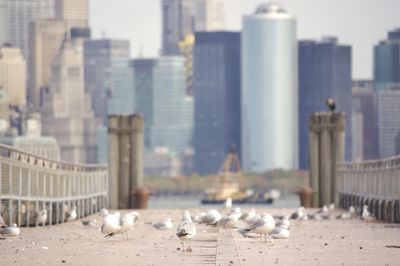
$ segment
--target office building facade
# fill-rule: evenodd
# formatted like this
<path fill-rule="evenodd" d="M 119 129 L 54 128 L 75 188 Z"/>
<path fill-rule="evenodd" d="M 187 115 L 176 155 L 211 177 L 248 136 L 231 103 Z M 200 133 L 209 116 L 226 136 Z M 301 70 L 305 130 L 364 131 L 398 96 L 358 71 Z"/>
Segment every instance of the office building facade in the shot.
<path fill-rule="evenodd" d="M 104 125 L 106 125 L 108 110 L 108 102 L 111 97 L 114 84 L 113 77 L 113 62 L 116 60 L 128 60 L 130 55 L 130 45 L 129 41 L 125 40 L 100 39 L 98 40 L 86 40 L 84 44 L 85 82 L 85 88 L 87 92 L 91 94 L 92 100 L 92 107 L 95 113 L 96 117 L 101 119 Z"/>
<path fill-rule="evenodd" d="M 195 151 L 195 171 L 200 174 L 213 174 L 218 172 L 228 152 L 233 148 L 240 154 L 241 150 L 241 110 L 240 106 L 241 88 L 241 34 L 237 32 L 199 32 L 195 34 L 196 43 L 194 49 L 194 72 L 193 81 L 195 105 L 194 147 Z"/>
<path fill-rule="evenodd" d="M 143 114 L 145 125 L 145 147 L 149 152 L 161 148 L 178 156 L 184 154 L 187 149 L 192 147 L 193 125 L 193 98 L 187 95 L 185 91 L 186 86 L 185 79 L 184 57 L 169 56 L 155 59 L 139 59 L 131 61 L 134 71 L 135 105 L 135 112 Z"/>
<path fill-rule="evenodd" d="M 375 91 L 389 90 L 393 85 L 400 82 L 400 28 L 389 32 L 386 40 L 381 41 L 379 44 L 374 47 L 374 75 Z"/>
<path fill-rule="evenodd" d="M 254 14 L 243 17 L 242 48 L 242 94 L 241 98 L 242 104 L 242 156 L 245 169 L 249 171 L 262 172 L 273 169 L 296 169 L 298 164 L 298 90 L 297 63 L 298 59 L 297 50 L 296 21 L 294 17 L 289 14 L 278 4 L 269 4 L 259 6 Z"/>
<path fill-rule="evenodd" d="M 328 111 L 328 107 L 325 104 L 326 99 L 333 98 L 336 104 L 336 111 L 346 113 L 346 146 L 346 160 L 351 160 L 351 135 L 352 129 L 351 125 L 352 109 L 352 93 L 351 64 L 351 46 L 339 45 L 336 37 L 327 37 L 319 41 L 299 41 L 299 140 L 300 152 L 299 156 L 301 169 L 308 169 L 309 165 L 309 117 L 314 112 Z"/>

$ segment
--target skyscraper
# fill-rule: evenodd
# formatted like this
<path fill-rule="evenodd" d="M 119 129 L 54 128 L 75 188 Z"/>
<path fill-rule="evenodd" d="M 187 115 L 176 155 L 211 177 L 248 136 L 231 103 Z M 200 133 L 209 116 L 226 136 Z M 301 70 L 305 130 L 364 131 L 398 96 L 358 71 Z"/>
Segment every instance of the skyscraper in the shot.
<path fill-rule="evenodd" d="M 89 28 L 89 0 L 55 0 L 55 15 L 56 19 L 61 20 L 65 20 L 68 27 L 68 32 L 72 28 Z"/>
<path fill-rule="evenodd" d="M 192 11 L 194 23 L 194 31 L 215 31 L 219 30 L 220 31 L 225 29 L 225 0 L 192 0 Z"/>
<path fill-rule="evenodd" d="M 379 156 L 382 158 L 398 155 L 400 151 L 399 149 L 400 129 L 400 85 L 392 87 L 388 89 L 377 92 L 378 123 L 379 149 Z"/>
<path fill-rule="evenodd" d="M 130 55 L 130 44 L 128 40 L 98 39 L 100 40 L 87 40 L 84 45 L 85 80 L 85 88 L 92 97 L 92 104 L 96 117 L 101 118 L 104 125 L 106 124 L 108 112 L 108 101 L 111 97 L 114 84 L 112 73 L 113 61 L 118 60 L 128 60 Z"/>
<path fill-rule="evenodd" d="M 96 134 L 97 125 L 91 107 L 89 94 L 85 93 L 84 87 L 83 70 L 83 59 L 80 51 L 74 46 L 72 42 L 65 39 L 62 45 L 52 64 L 52 75 L 49 88 L 45 91 L 43 99 L 42 117 L 43 133 L 46 135 L 54 136 L 59 144 L 61 151 L 61 159 L 70 162 L 89 163 L 93 163 L 97 161 Z"/>
<path fill-rule="evenodd" d="M 374 83 L 370 80 L 354 80 L 352 86 L 353 103 L 352 132 L 352 155 L 353 161 L 377 159 L 378 155 L 378 144 L 376 122 L 376 111 L 374 97 L 375 99 L 374 88 Z"/>
<path fill-rule="evenodd" d="M 198 32 L 195 36 L 196 41 L 194 49 L 194 77 L 193 81 L 195 105 L 195 124 L 194 137 L 195 159 L 195 171 L 200 174 L 209 174 L 218 172 L 229 150 L 234 147 L 240 155 L 241 147 L 241 114 L 240 110 L 241 76 L 240 72 L 241 60 L 241 44 L 240 33 L 236 32 Z"/>
<path fill-rule="evenodd" d="M 193 32 L 193 24 L 191 12 L 191 5 L 190 0 L 162 0 L 161 5 L 162 3 L 162 55 L 180 55 L 179 42 L 187 35 Z"/>
<path fill-rule="evenodd" d="M 384 40 L 374 47 L 374 75 L 375 91 L 387 90 L 391 88 L 393 84 L 400 82 L 400 28 L 390 32 L 389 31 L 387 40 Z"/>
<path fill-rule="evenodd" d="M 186 85 L 185 78 L 184 58 L 171 56 L 169 57 L 162 57 L 155 59 L 141 59 L 133 60 L 132 64 L 134 71 L 135 103 L 135 112 L 142 113 L 145 121 L 145 148 L 150 151 L 161 148 L 165 149 L 174 154 L 179 155 L 183 154 L 187 148 L 192 147 L 193 124 L 193 100 L 191 96 L 187 96 L 185 92 Z"/>
<path fill-rule="evenodd" d="M 328 111 L 324 101 L 328 98 L 333 98 L 336 103 L 336 110 L 340 112 L 345 112 L 346 116 L 346 152 L 346 160 L 351 160 L 351 133 L 352 101 L 351 56 L 351 46 L 339 45 L 335 37 L 323 38 L 321 42 L 313 41 L 299 41 L 299 119 L 300 169 L 308 169 L 309 151 L 308 133 L 309 131 L 309 117 L 313 112 Z"/>
<path fill-rule="evenodd" d="M 9 101 L 10 105 L 18 107 L 22 107 L 26 105 L 26 62 L 19 48 L 3 46 L 4 47 L 0 47 L 0 90 L 4 91 Z"/>
<path fill-rule="evenodd" d="M 110 97 L 108 103 L 108 115 L 114 114 L 115 115 L 127 115 L 134 114 L 134 88 L 132 68 L 131 69 L 129 59 L 116 59 L 111 62 L 111 83 L 112 81 Z"/>
<path fill-rule="evenodd" d="M 41 19 L 54 18 L 54 0 L 0 0 L 0 45 L 7 42 L 12 44 L 13 46 L 21 48 L 23 54 L 25 58 L 29 58 L 28 51 L 28 37 L 29 25 L 33 20 Z"/>
<path fill-rule="evenodd" d="M 40 96 L 41 90 L 48 87 L 51 75 L 52 62 L 55 56 L 58 52 L 67 32 L 66 21 L 50 20 L 38 20 L 31 23 L 30 26 L 29 36 L 30 42 L 28 64 L 29 81 L 28 88 L 28 100 L 30 109 L 34 111 L 40 111 L 41 103 Z"/>
<path fill-rule="evenodd" d="M 279 168 L 288 169 L 296 169 L 298 165 L 298 87 L 297 67 L 298 57 L 297 53 L 296 22 L 295 18 L 289 14 L 278 4 L 269 4 L 259 6 L 254 14 L 245 16 L 243 20 L 242 47 L 242 156 L 245 169 L 258 172 Z"/>
<path fill-rule="evenodd" d="M 223 30 L 225 22 L 224 5 L 225 0 L 162 0 L 162 55 L 180 55 L 179 42 L 184 39 L 188 35 L 193 33 L 196 31 L 208 31 Z"/>

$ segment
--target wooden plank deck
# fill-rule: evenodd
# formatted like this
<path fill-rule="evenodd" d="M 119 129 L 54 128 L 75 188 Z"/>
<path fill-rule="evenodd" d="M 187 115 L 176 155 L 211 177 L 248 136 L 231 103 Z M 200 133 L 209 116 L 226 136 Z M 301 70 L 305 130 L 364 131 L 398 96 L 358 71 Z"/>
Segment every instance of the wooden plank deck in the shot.
<path fill-rule="evenodd" d="M 180 242 L 175 235 L 175 230 L 161 231 L 154 229 L 149 223 L 170 217 L 176 225 L 180 218 L 181 210 L 145 210 L 140 212 L 142 216 L 135 226 L 128 239 L 118 238 L 108 240 L 103 237 L 98 228 L 83 227 L 79 221 L 59 225 L 35 228 L 22 228 L 21 236 L 0 240 L 0 265 L 161 265 L 165 266 L 186 265 L 247 265 L 251 266 L 256 265 L 397 265 L 400 260 L 399 248 L 385 246 L 400 246 L 400 226 L 378 222 L 370 224 L 360 220 L 342 220 L 302 221 L 294 222 L 291 228 L 291 238 L 287 240 L 269 240 L 265 243 L 258 239 L 244 238 L 235 231 L 227 235 L 223 229 L 201 225 L 197 225 L 197 234 L 191 243 L 193 252 L 182 252 Z M 270 209 L 271 213 L 280 214 L 291 210 L 287 210 Z M 98 215 L 91 216 L 100 223 L 100 219 Z"/>

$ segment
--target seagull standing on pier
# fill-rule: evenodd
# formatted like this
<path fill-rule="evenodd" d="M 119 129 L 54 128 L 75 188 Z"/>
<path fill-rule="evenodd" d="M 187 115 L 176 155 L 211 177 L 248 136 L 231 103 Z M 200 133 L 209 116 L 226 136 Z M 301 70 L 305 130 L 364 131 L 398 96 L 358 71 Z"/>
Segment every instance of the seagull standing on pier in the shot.
<path fill-rule="evenodd" d="M 363 208 L 361 216 L 361 220 L 362 219 L 366 221 L 370 221 L 374 219 L 374 218 L 371 214 L 368 209 L 368 205 L 364 205 Z"/>
<path fill-rule="evenodd" d="M 256 212 L 254 208 L 252 208 L 247 212 L 246 212 L 241 215 L 240 219 L 244 220 L 247 224 L 250 224 L 256 216 Z"/>
<path fill-rule="evenodd" d="M 6 236 L 16 236 L 20 234 L 20 229 L 17 225 L 17 224 L 14 223 L 10 226 L 2 226 L 0 229 L 0 234 Z"/>
<path fill-rule="evenodd" d="M 172 228 L 173 226 L 172 220 L 170 218 L 166 218 L 165 221 L 161 222 L 154 223 L 152 226 L 157 229 L 160 230 L 168 230 Z"/>
<path fill-rule="evenodd" d="M 221 220 L 222 216 L 217 210 L 213 209 L 200 218 L 200 223 L 204 223 L 207 225 L 215 225 Z"/>
<path fill-rule="evenodd" d="M 101 228 L 101 232 L 108 238 L 117 233 L 118 233 L 121 228 L 119 219 L 120 217 L 118 212 L 118 215 L 114 214 L 110 214 L 107 209 L 102 209 L 100 215 L 101 216 L 103 217 L 103 220 Z"/>
<path fill-rule="evenodd" d="M 36 222 L 39 226 L 40 224 L 44 226 L 47 220 L 47 209 L 43 209 L 38 212 L 37 211 Z"/>
<path fill-rule="evenodd" d="M 67 213 L 67 220 L 68 222 L 75 221 L 77 217 L 77 208 L 75 205 L 72 210 L 72 211 Z"/>
<path fill-rule="evenodd" d="M 227 216 L 221 219 L 218 223 L 218 225 L 222 226 L 223 228 L 227 230 L 227 234 L 231 235 L 231 229 L 233 229 L 235 228 L 238 221 L 241 216 L 241 212 L 240 208 L 234 208 Z"/>
<path fill-rule="evenodd" d="M 304 207 L 300 207 L 298 210 L 290 215 L 290 219 L 296 220 L 301 219 L 303 218 L 304 214 L 303 209 L 304 211 Z"/>
<path fill-rule="evenodd" d="M 264 236 L 264 242 L 266 242 L 267 234 L 270 234 L 275 227 L 275 221 L 271 214 L 265 213 L 263 213 L 260 217 L 254 220 L 249 226 L 247 230 L 249 232 L 253 232 L 258 234 L 262 236 Z"/>
<path fill-rule="evenodd" d="M 188 245 L 187 251 L 191 253 L 192 249 L 190 245 L 190 239 L 194 237 L 196 234 L 196 229 L 195 224 L 192 222 L 191 217 L 189 211 L 185 210 L 183 212 L 182 219 L 181 223 L 177 226 L 177 232 L 176 234 L 181 241 L 182 241 L 182 247 L 184 252 L 185 250 L 184 245 L 184 241 L 188 240 L 189 244 Z"/>
<path fill-rule="evenodd" d="M 271 237 L 275 239 L 288 239 L 290 236 L 290 232 L 287 226 L 283 225 L 282 225 L 279 227 L 274 228 L 272 232 L 271 233 Z"/>

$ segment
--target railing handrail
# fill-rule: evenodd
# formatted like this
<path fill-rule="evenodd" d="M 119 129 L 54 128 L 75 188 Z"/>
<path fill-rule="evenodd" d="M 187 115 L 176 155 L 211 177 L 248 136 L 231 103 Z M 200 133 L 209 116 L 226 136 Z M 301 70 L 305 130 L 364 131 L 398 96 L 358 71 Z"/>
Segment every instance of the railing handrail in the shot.
<path fill-rule="evenodd" d="M 104 169 L 108 167 L 108 165 L 106 164 L 91 164 L 73 163 L 60 160 L 56 160 L 37 155 L 17 148 L 8 145 L 2 144 L 0 142 L 0 151 L 5 150 L 8 151 L 8 156 L 3 156 L 5 155 L 1 152 L 0 152 L 0 156 L 2 157 L 9 158 L 11 154 L 10 152 L 14 152 L 27 157 L 28 161 L 30 157 L 34 158 L 36 162 L 37 161 L 47 162 L 47 165 L 56 165 L 57 168 L 60 169 L 76 170 L 77 171 L 81 170 L 96 169 Z"/>

